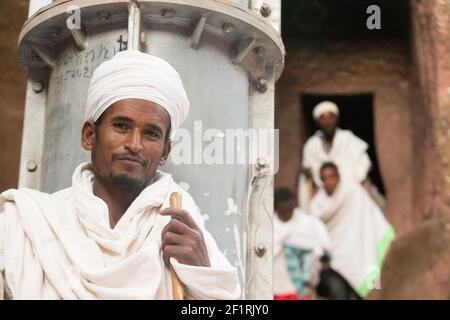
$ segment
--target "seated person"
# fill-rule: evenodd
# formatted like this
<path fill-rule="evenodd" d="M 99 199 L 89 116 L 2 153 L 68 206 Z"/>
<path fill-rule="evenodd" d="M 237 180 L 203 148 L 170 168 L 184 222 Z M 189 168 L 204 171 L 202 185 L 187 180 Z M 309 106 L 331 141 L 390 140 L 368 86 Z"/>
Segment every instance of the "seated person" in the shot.
<path fill-rule="evenodd" d="M 7 299 L 173 299 L 171 268 L 175 271 L 185 289 L 185 299 L 237 299 L 241 293 L 236 270 L 219 250 L 214 239 L 205 228 L 203 219 L 192 197 L 173 180 L 171 175 L 158 170 L 167 160 L 171 147 L 171 138 L 189 113 L 189 102 L 179 74 L 169 63 L 157 57 L 131 50 L 119 52 L 114 58 L 101 64 L 94 72 L 88 91 L 84 124 L 81 136 L 82 146 L 91 153 L 91 161 L 78 165 L 73 174 L 71 187 L 52 194 L 24 188 L 7 190 L 0 195 L 0 299 L 4 292 Z M 182 209 L 170 208 L 169 198 L 174 191 L 182 195 Z"/>

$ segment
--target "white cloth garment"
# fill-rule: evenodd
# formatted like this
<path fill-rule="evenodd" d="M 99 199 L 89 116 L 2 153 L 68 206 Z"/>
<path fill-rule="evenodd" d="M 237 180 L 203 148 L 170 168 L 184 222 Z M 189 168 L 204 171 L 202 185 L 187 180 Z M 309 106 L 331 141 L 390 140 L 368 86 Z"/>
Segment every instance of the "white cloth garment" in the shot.
<path fill-rule="evenodd" d="M 274 214 L 273 223 L 273 251 L 276 256 L 282 249 L 284 244 L 292 245 L 297 248 L 314 251 L 318 255 L 323 255 L 325 251 L 330 248 L 330 241 L 326 227 L 320 219 L 307 214 L 299 208 L 295 208 L 293 215 L 289 221 L 282 221 L 277 214 Z"/>
<path fill-rule="evenodd" d="M 102 63 L 94 72 L 89 85 L 85 113 L 85 120 L 96 121 L 106 109 L 116 102 L 124 99 L 131 98 L 147 100 L 156 103 L 167 111 L 170 116 L 171 124 L 170 135 L 173 139 L 176 129 L 180 127 L 188 115 L 190 106 L 188 98 L 181 79 L 177 71 L 167 62 L 160 58 L 134 50 L 128 50 L 117 53 L 112 59 Z"/>
<path fill-rule="evenodd" d="M 322 133 L 319 129 L 314 135 L 308 139 L 303 150 L 303 167 L 311 170 L 315 185 L 322 186 L 320 178 L 320 167 L 325 162 L 332 162 L 336 164 L 342 181 L 352 181 L 360 183 L 365 180 L 371 167 L 371 162 L 367 152 L 368 144 L 348 130 L 343 130 L 337 127 L 330 152 L 326 152 L 323 145 Z"/>
<path fill-rule="evenodd" d="M 161 248 L 161 230 L 170 221 L 170 217 L 158 215 L 159 210 L 169 206 L 170 193 L 181 192 L 183 209 L 187 210 L 201 229 L 207 246 L 211 267 L 198 267 L 181 264 L 171 258 L 171 263 L 184 286 L 190 299 L 235 299 L 239 297 L 240 287 L 236 271 L 219 250 L 213 238 L 205 229 L 201 215 L 191 196 L 174 182 L 170 174 L 158 172 L 154 183 L 145 188 L 130 206 L 112 230 L 109 224 L 109 215 L 106 203 L 92 192 L 93 174 L 87 162 L 78 166 L 72 177 L 72 186 L 51 195 L 29 189 L 9 189 L 0 195 L 0 271 L 4 276 L 3 280 L 14 299 L 173 299 L 170 272 L 163 263 Z"/>
<path fill-rule="evenodd" d="M 322 189 L 314 196 L 310 208 L 311 214 L 319 218 L 326 224 L 331 240 L 331 266 L 349 281 L 353 288 L 363 297 L 373 288 L 377 285 L 376 281 L 380 271 L 385 254 L 394 236 L 394 230 L 385 218 L 383 214 L 362 186 L 357 183 L 346 183 L 340 182 L 331 197 Z"/>
<path fill-rule="evenodd" d="M 284 245 L 289 245 L 299 249 L 310 250 L 315 262 L 312 270 L 310 270 L 312 274 L 312 285 L 316 285 L 319 281 L 319 275 L 321 267 L 320 259 L 330 248 L 330 241 L 327 229 L 320 219 L 309 215 L 299 208 L 296 208 L 291 219 L 287 221 L 282 221 L 275 213 L 273 219 L 273 254 L 274 258 L 273 273 L 273 286 L 274 294 L 291 294 L 297 292 L 288 270 L 283 251 Z"/>
<path fill-rule="evenodd" d="M 339 111 L 338 106 L 334 102 L 328 101 L 323 101 L 315 106 L 313 110 L 313 117 L 316 121 L 325 113 L 330 112 L 338 116 L 339 115 Z"/>

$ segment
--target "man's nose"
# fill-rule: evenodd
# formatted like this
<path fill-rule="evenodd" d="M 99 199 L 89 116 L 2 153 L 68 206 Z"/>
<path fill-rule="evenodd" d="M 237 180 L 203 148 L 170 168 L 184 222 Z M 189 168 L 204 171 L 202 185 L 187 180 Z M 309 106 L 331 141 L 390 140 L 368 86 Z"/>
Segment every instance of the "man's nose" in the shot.
<path fill-rule="evenodd" d="M 136 128 L 137 129 L 134 129 L 128 134 L 126 144 L 125 146 L 130 152 L 135 153 L 141 152 L 143 148 L 140 131 Z"/>

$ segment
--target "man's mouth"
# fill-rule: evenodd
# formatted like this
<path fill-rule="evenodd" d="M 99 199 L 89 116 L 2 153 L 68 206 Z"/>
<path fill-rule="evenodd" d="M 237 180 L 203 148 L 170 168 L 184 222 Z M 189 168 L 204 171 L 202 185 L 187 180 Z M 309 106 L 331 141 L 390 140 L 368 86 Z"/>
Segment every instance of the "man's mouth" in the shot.
<path fill-rule="evenodd" d="M 135 157 L 129 156 L 119 156 L 114 160 L 124 161 L 134 163 L 141 164 L 139 165 L 145 166 L 145 161 L 141 159 Z"/>

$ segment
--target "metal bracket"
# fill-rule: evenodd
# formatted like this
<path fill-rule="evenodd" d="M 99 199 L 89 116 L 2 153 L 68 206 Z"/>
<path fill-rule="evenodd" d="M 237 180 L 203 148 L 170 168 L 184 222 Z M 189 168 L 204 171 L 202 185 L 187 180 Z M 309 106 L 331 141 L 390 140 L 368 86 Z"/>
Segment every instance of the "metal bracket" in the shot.
<path fill-rule="evenodd" d="M 265 92 L 267 86 L 264 85 L 266 76 L 265 47 L 258 45 L 256 39 L 252 38 L 245 40 L 241 40 L 237 45 L 238 49 L 234 59 L 233 60 L 233 64 L 238 64 L 248 71 L 253 81 L 251 82 L 255 83 L 259 92 Z"/>
<path fill-rule="evenodd" d="M 35 44 L 31 44 L 31 48 L 34 53 L 48 66 L 53 69 L 56 65 L 56 64 L 53 57 L 52 56 L 49 49 L 41 45 Z"/>
<path fill-rule="evenodd" d="M 204 30 L 207 18 L 205 17 L 201 17 L 199 21 L 196 23 L 192 34 L 190 38 L 189 39 L 191 48 L 196 49 L 197 49 L 199 43 L 203 32 Z"/>
<path fill-rule="evenodd" d="M 140 50 L 141 36 L 141 10 L 139 4 L 137 0 L 129 0 L 128 7 L 129 11 L 128 20 L 128 39 L 127 50 Z"/>

